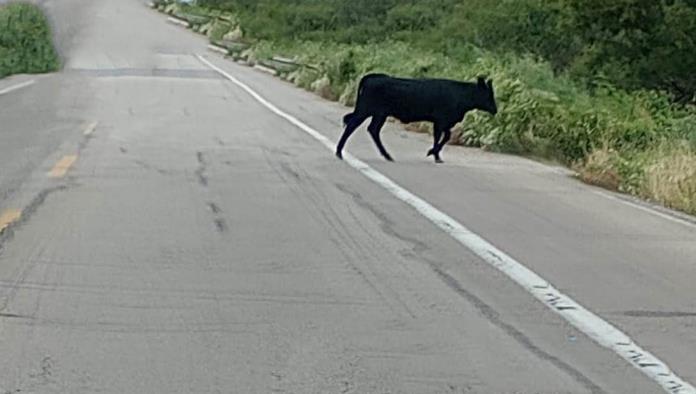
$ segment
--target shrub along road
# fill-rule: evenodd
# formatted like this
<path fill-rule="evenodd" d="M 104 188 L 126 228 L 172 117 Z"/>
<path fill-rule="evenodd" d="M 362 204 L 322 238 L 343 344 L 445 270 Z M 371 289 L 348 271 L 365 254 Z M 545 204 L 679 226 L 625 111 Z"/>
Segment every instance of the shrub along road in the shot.
<path fill-rule="evenodd" d="M 92 1 L 88 7 L 76 9 L 77 0 L 45 2 L 58 26 L 79 19 L 74 36 L 64 35 L 65 71 L 43 78 L 29 88 L 0 96 L 2 129 L 40 142 L 42 132 L 55 142 L 15 176 L 22 179 L 0 203 L 0 217 L 13 222 L 0 238 L 0 392 L 88 392 L 491 392 L 554 393 L 665 392 L 657 384 L 610 350 L 604 349 L 407 205 L 334 156 L 318 142 L 265 107 L 197 58 L 207 43 L 135 1 Z M 361 128 L 346 150 L 478 234 L 625 333 L 674 369 L 683 380 L 695 382 L 694 281 L 696 277 L 696 228 L 605 197 L 567 177 L 562 171 L 522 159 L 448 146 L 442 154 L 447 163 L 438 167 L 425 157 L 429 138 L 388 126 L 383 138 L 397 162 L 384 163 Z M 251 69 L 208 55 L 214 66 L 239 79 L 284 111 L 335 142 L 346 109 Z M 3 172 L 25 157 L 3 155 Z"/>

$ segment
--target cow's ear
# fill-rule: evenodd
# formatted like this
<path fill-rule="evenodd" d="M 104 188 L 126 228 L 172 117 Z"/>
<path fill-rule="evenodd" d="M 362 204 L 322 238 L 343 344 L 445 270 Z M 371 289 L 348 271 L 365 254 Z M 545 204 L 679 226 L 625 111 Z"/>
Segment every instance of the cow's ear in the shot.
<path fill-rule="evenodd" d="M 488 79 L 487 84 L 487 86 L 491 89 L 493 89 L 493 83 L 492 79 Z"/>
<path fill-rule="evenodd" d="M 484 77 L 483 76 L 479 76 L 477 80 L 479 87 L 486 87 L 486 82 Z"/>

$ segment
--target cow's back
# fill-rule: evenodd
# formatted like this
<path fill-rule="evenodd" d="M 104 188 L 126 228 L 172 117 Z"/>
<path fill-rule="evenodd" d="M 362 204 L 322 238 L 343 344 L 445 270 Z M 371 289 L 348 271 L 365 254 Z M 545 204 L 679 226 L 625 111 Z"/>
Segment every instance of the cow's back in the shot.
<path fill-rule="evenodd" d="M 361 81 L 358 102 L 358 111 L 372 114 L 381 114 L 395 117 L 404 122 L 423 121 L 433 121 L 440 117 L 452 117 L 451 112 L 456 110 L 456 96 L 459 90 L 456 82 L 447 80 L 435 79 L 411 79 L 390 77 L 384 74 L 368 74 Z"/>

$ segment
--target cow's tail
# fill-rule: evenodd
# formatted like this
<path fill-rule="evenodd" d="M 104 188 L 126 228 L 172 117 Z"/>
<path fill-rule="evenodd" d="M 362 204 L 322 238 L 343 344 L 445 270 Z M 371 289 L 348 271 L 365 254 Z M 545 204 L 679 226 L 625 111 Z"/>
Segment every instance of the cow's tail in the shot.
<path fill-rule="evenodd" d="M 384 76 L 386 76 L 383 74 L 368 74 L 364 76 L 363 76 L 360 81 L 358 86 L 358 90 L 356 98 L 356 105 L 360 98 L 363 94 L 364 90 L 364 85 L 368 79 L 375 77 Z"/>
<path fill-rule="evenodd" d="M 374 75 L 367 75 L 362 77 L 359 83 L 358 87 L 358 91 L 356 97 L 356 101 L 355 106 L 357 112 L 357 108 L 358 109 L 361 96 L 362 96 L 364 90 L 364 86 L 365 80 L 369 78 Z M 348 125 L 351 120 L 355 117 L 355 112 L 347 114 L 343 118 L 343 122 L 344 126 Z"/>

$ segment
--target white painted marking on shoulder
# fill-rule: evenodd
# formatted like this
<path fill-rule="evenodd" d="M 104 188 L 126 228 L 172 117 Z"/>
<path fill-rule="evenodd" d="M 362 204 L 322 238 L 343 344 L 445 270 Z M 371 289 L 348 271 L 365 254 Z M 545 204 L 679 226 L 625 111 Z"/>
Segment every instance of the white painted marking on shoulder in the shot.
<path fill-rule="evenodd" d="M 226 55 L 228 54 L 228 50 L 227 49 L 213 44 L 209 44 L 207 47 L 209 50 L 220 53 L 221 54 Z"/>
<path fill-rule="evenodd" d="M 649 206 L 646 206 L 639 203 L 628 200 L 618 197 L 606 192 L 598 190 L 593 190 L 594 193 L 599 195 L 605 198 L 624 204 L 670 221 L 693 228 L 696 228 L 696 223 L 664 212 L 661 212 L 658 210 Z"/>
<path fill-rule="evenodd" d="M 174 17 L 168 17 L 167 19 L 170 23 L 186 27 L 188 28 L 190 26 L 188 22 Z"/>
<path fill-rule="evenodd" d="M 397 184 L 365 163 L 346 152 L 343 157 L 345 162 L 413 208 L 450 236 L 472 251 L 481 259 L 505 274 L 511 279 L 600 345 L 613 351 L 662 387 L 666 392 L 674 394 L 696 394 L 696 388 L 676 375 L 666 364 L 634 342 L 629 336 L 561 292 L 543 278 L 452 218 Z M 215 65 L 202 56 L 197 56 L 202 62 L 238 86 L 271 111 L 307 133 L 325 146 L 333 153 L 335 144 L 329 139 L 301 121 L 278 108 L 241 81 Z"/>
<path fill-rule="evenodd" d="M 23 82 L 9 87 L 4 89 L 0 90 L 0 95 L 3 95 L 32 85 L 37 81 L 34 80 L 30 80 Z"/>
<path fill-rule="evenodd" d="M 253 68 L 257 69 L 263 72 L 273 75 L 277 75 L 277 71 L 274 69 L 262 65 L 256 64 Z"/>
<path fill-rule="evenodd" d="M 95 131 L 98 125 L 98 122 L 92 122 L 86 127 L 83 133 L 85 136 L 89 136 L 90 135 Z"/>

